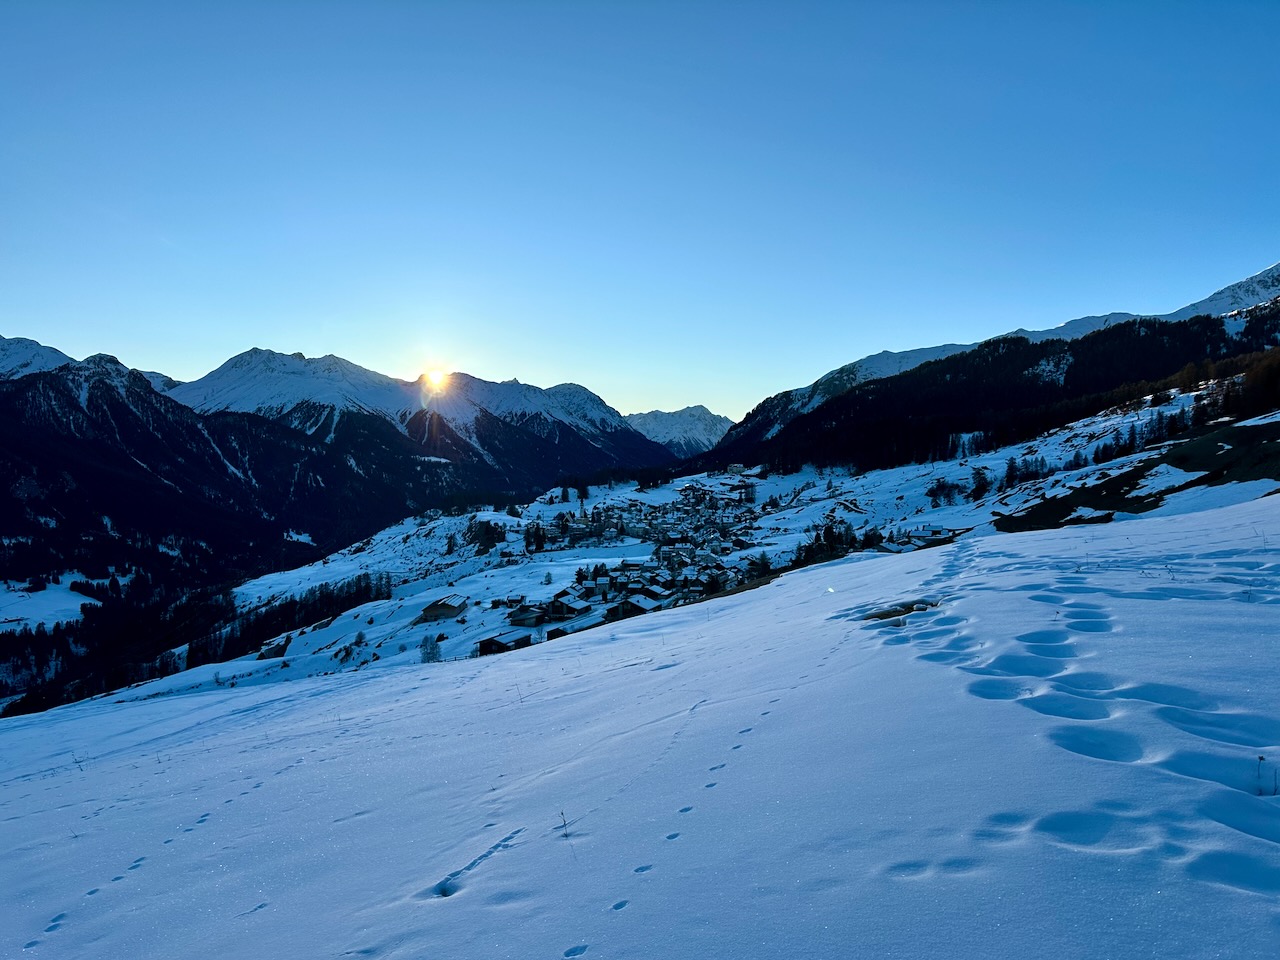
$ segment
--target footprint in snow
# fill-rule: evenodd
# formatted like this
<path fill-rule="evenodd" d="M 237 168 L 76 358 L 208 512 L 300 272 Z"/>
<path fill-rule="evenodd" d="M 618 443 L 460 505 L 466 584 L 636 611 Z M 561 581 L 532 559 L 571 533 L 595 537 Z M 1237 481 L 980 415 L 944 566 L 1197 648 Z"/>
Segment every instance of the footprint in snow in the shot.
<path fill-rule="evenodd" d="M 909 861 L 892 864 L 884 869 L 884 875 L 892 879 L 907 880 L 922 879 L 938 875 L 947 876 L 960 876 L 972 873 L 978 870 L 982 864 L 977 859 L 959 857 L 947 859 L 936 863 L 925 861 Z"/>
<path fill-rule="evenodd" d="M 1001 844 L 1013 842 L 1025 836 L 1034 821 L 1029 815 L 1016 812 L 1005 812 L 987 816 L 983 826 L 973 832 L 973 839 L 982 843 Z"/>
<path fill-rule="evenodd" d="M 1145 753 L 1142 742 L 1135 736 L 1120 731 L 1085 727 L 1057 727 L 1049 732 L 1049 739 L 1063 749 L 1089 758 L 1122 763 L 1133 763 L 1142 759 Z"/>

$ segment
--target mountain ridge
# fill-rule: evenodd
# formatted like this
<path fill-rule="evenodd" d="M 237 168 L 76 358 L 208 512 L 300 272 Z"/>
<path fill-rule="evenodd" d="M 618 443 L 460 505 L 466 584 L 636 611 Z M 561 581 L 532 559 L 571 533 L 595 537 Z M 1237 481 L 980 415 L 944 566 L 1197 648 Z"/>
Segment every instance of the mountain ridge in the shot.
<path fill-rule="evenodd" d="M 766 398 L 728 431 L 722 442 L 763 441 L 771 439 L 790 421 L 860 384 L 906 372 L 924 363 L 975 349 L 985 343 L 1009 337 L 1022 337 L 1034 342 L 1056 339 L 1073 340 L 1116 324 L 1136 319 L 1145 315 L 1120 312 L 1076 318 L 1053 327 L 1039 330 L 1018 329 L 978 342 L 966 344 L 949 343 L 900 351 L 881 351 L 831 370 L 807 386 L 786 390 Z M 1176 323 L 1204 313 L 1216 316 L 1254 306 L 1280 294 L 1280 261 L 1251 276 L 1223 287 L 1206 297 L 1166 314 L 1152 316 L 1148 318 Z"/>

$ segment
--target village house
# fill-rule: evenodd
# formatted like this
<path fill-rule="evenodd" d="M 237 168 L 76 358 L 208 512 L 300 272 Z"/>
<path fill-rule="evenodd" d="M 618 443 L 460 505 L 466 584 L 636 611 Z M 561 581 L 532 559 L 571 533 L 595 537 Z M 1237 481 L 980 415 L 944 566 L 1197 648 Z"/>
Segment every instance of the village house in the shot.
<path fill-rule="evenodd" d="M 522 627 L 535 627 L 545 620 L 545 610 L 543 605 L 522 603 L 507 615 L 508 621 L 515 626 Z"/>
<path fill-rule="evenodd" d="M 555 626 L 548 629 L 546 635 L 546 640 L 555 640 L 564 636 L 604 624 L 607 619 L 606 611 L 594 610 L 585 615 L 559 623 Z"/>
<path fill-rule="evenodd" d="M 661 608 L 661 603 L 644 596 L 636 596 L 628 597 L 610 608 L 607 615 L 608 619 L 618 620 L 650 613 Z"/>
<path fill-rule="evenodd" d="M 546 607 L 547 620 L 558 621 L 569 620 L 582 615 L 591 611 L 592 605 L 585 600 L 571 596 L 557 596 Z"/>
<path fill-rule="evenodd" d="M 530 631 L 516 629 L 507 631 L 482 639 L 476 643 L 473 652 L 472 656 L 484 656 L 532 646 L 532 635 Z"/>
<path fill-rule="evenodd" d="M 446 596 L 435 599 L 426 606 L 414 623 L 418 624 L 456 618 L 466 611 L 469 598 L 458 594 L 451 594 Z"/>

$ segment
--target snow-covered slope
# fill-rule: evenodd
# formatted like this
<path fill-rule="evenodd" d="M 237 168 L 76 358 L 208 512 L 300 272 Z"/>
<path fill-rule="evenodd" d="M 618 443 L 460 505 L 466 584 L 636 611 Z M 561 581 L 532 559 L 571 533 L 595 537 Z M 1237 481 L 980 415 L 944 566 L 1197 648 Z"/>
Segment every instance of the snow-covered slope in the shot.
<path fill-rule="evenodd" d="M 910 958 L 1272 958 L 1280 878 L 1275 613 L 1280 600 L 1280 533 L 1273 504 L 1261 501 L 1197 514 L 1021 535 L 980 537 L 904 556 L 865 555 L 787 575 L 758 591 L 632 620 L 499 657 L 231 687 L 228 665 L 202 668 L 206 685 L 185 696 L 186 675 L 37 716 L 0 721 L 0 940 L 7 955 L 165 958 L 366 956 L 775 958 L 780 956 Z"/>
<path fill-rule="evenodd" d="M 8 338 L 0 337 L 0 379 L 12 379 L 33 373 L 51 370 L 68 363 L 74 362 L 70 357 L 55 349 L 26 338 Z"/>
<path fill-rule="evenodd" d="M 1207 314 L 1215 316 L 1244 309 L 1266 301 L 1280 295 L 1280 262 L 1249 278 L 1229 285 L 1215 292 L 1208 297 L 1161 317 L 1167 320 L 1181 320 L 1197 315 Z"/>
<path fill-rule="evenodd" d="M 703 405 L 695 405 L 673 412 L 655 411 L 626 415 L 625 419 L 634 428 L 649 438 L 665 446 L 679 458 L 686 458 L 711 449 L 724 435 L 732 425 L 732 421 L 726 417 L 714 414 Z"/>
<path fill-rule="evenodd" d="M 928 362 L 970 350 L 979 345 L 951 343 L 903 351 L 883 351 L 835 369 L 808 386 L 782 392 L 764 400 L 725 435 L 729 441 L 751 438 L 762 440 L 772 437 L 790 421 L 861 383 L 894 375 Z M 1177 321 L 1204 314 L 1220 315 L 1263 303 L 1280 294 L 1280 262 L 1253 276 L 1225 287 L 1206 298 L 1154 319 Z M 1032 331 L 1020 328 L 1003 335 L 1024 337 L 1035 342 L 1056 339 L 1077 339 L 1102 328 L 1136 318 L 1136 314 L 1116 312 L 1105 315 L 1078 318 L 1048 329 Z"/>

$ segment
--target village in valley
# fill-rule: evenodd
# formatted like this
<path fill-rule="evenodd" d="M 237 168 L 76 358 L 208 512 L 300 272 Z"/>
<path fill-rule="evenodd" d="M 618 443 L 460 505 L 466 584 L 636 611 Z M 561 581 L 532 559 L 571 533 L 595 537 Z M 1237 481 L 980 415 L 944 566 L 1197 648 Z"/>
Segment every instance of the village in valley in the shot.
<path fill-rule="evenodd" d="M 235 601 L 246 617 L 310 590 L 317 583 L 340 585 L 362 576 L 389 582 L 388 596 L 295 629 L 239 661 L 235 680 L 255 683 L 274 671 L 297 677 L 360 668 L 383 662 L 454 660 L 510 651 L 595 628 L 607 639 L 619 621 L 762 585 L 784 570 L 851 555 L 901 553 L 946 543 L 1021 513 L 1057 503 L 1078 522 L 1099 522 L 1112 516 L 1074 503 L 1086 490 L 1156 454 L 1161 446 L 1116 455 L 1116 439 L 1184 411 L 1195 398 L 1189 394 L 1162 396 L 1105 412 L 1023 444 L 952 460 L 861 473 L 810 467 L 788 474 L 741 466 L 664 481 L 568 484 L 548 491 L 528 505 L 423 512 L 319 562 L 249 581 L 235 590 Z M 1187 484 L 1192 475 L 1161 466 L 1134 491 L 1141 500 Z"/>
<path fill-rule="evenodd" d="M 783 569 L 860 550 L 900 552 L 949 540 L 956 531 L 923 524 L 882 529 L 849 489 L 856 480 L 846 472 L 806 470 L 789 476 L 735 467 L 646 487 L 633 481 L 554 488 L 524 508 L 484 509 L 455 517 L 431 510 L 307 568 L 250 582 L 236 592 L 246 611 L 268 605 L 317 575 L 329 581 L 363 573 L 390 574 L 397 586 L 394 599 L 367 605 L 370 611 L 325 620 L 290 636 L 288 649 L 275 644 L 270 651 L 295 669 L 302 651 L 335 658 L 334 668 L 348 669 L 410 651 L 431 662 L 507 652 L 626 619 L 764 584 Z M 897 499 L 884 505 L 894 511 L 908 508 Z"/>
<path fill-rule="evenodd" d="M 802 478 L 783 491 L 765 482 L 769 475 L 732 465 L 727 472 L 700 475 L 673 483 L 668 495 L 655 496 L 641 487 L 619 491 L 607 486 L 593 496 L 590 486 L 563 487 L 540 498 L 521 514 L 523 548 L 498 547 L 501 558 L 517 562 L 543 552 L 587 549 L 602 550 L 637 541 L 652 548 L 647 556 L 625 556 L 611 563 L 600 561 L 576 567 L 571 584 L 543 583 L 544 590 L 527 595 L 489 598 L 490 608 L 504 610 L 510 628 L 476 641 L 473 656 L 502 652 L 764 582 L 779 569 L 817 548 L 824 559 L 859 547 L 900 551 L 948 536 L 950 532 L 931 528 L 909 531 L 898 545 L 876 531 L 868 533 L 864 516 L 862 537 L 855 522 L 863 512 L 855 501 L 834 497 L 835 481 L 828 478 L 820 498 L 805 496 L 819 488 L 815 478 Z M 828 501 L 828 507 L 803 544 L 792 543 L 794 531 L 761 523 L 769 516 L 817 499 Z M 439 599 L 422 612 L 423 622 L 463 614 L 468 598 L 454 594 Z M 777 551 L 779 535 L 793 553 L 784 559 Z M 761 503 L 760 488 L 768 490 Z"/>
<path fill-rule="evenodd" d="M 790 472 L 740 466 L 679 477 L 567 483 L 546 491 L 529 503 L 425 510 L 311 564 L 245 581 L 225 598 L 240 613 L 236 631 L 209 634 L 164 653 L 164 674 L 183 671 L 174 692 L 288 680 L 377 667 L 468 659 L 515 650 L 589 631 L 593 642 L 610 643 L 628 634 L 622 621 L 766 585 L 786 570 L 843 558 L 853 564 L 1000 531 L 1127 519 L 1161 506 L 1166 495 L 1197 496 L 1196 488 L 1214 475 L 1163 461 L 1173 442 L 1159 428 L 1188 419 L 1202 392 L 1169 391 L 1116 407 L 1028 441 L 982 453 L 970 445 L 958 458 L 865 472 L 812 465 Z M 39 596 L 43 604 L 81 604 L 85 597 L 53 582 Z M 1256 482 L 1236 484 L 1231 497 L 1261 496 Z"/>

